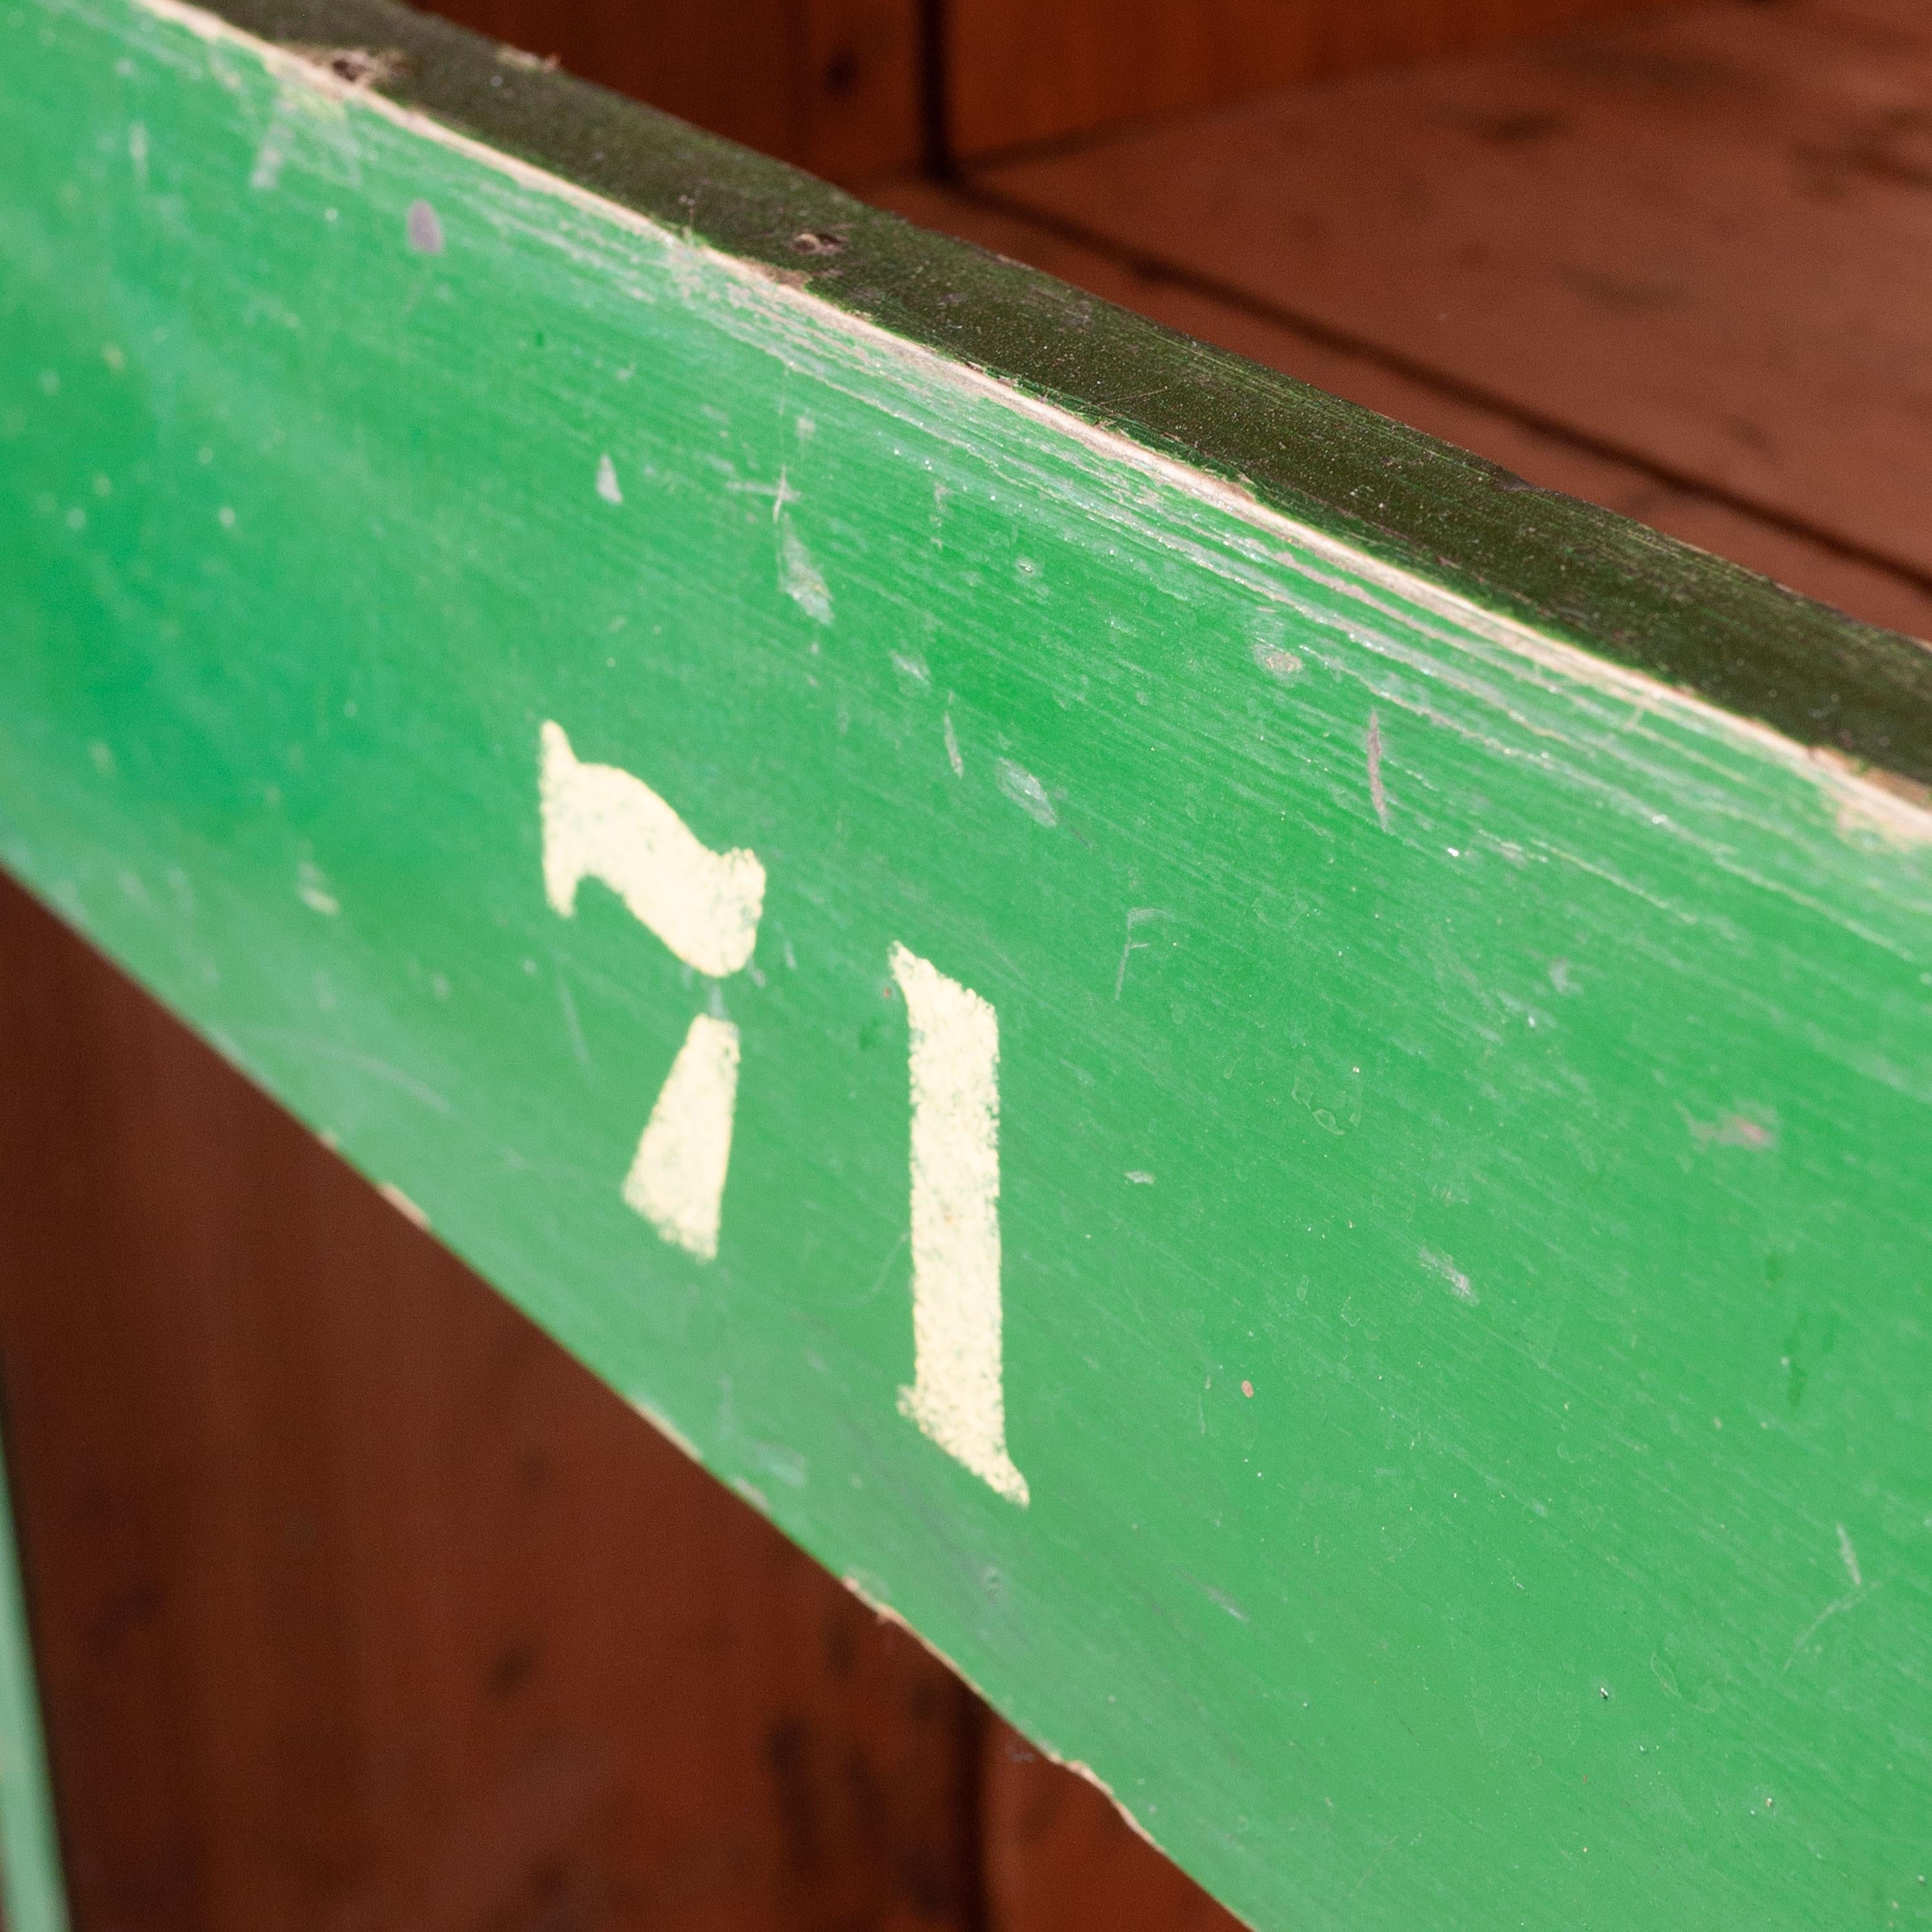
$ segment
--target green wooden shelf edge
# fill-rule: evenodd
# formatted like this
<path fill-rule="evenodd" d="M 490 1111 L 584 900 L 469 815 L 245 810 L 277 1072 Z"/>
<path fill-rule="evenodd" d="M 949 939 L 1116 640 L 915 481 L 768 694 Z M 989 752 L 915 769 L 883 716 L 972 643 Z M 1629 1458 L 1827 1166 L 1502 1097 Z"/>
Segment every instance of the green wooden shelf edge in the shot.
<path fill-rule="evenodd" d="M 932 235 L 809 176 L 561 73 L 527 63 L 507 68 L 492 44 L 385 0 L 233 0 L 217 12 L 274 43 L 391 51 L 401 58 L 373 82 L 386 93 L 614 202 L 802 283 L 832 306 L 992 374 L 1252 494 L 1256 500 L 1499 610 L 1816 745 L 1923 784 L 1932 783 L 1932 654 L 1920 643 L 1851 621 L 1746 572 L 1258 365 L 1170 331 L 1006 259 Z"/>
<path fill-rule="evenodd" d="M 917 1630 L 1236 1909 L 1264 1928 L 1931 1924 L 1932 1309 L 1931 665 L 1924 651 L 1405 431 L 413 15 L 368 4 L 191 10 L 165 0 L 0 0 L 0 860 L 802 1546 Z"/>

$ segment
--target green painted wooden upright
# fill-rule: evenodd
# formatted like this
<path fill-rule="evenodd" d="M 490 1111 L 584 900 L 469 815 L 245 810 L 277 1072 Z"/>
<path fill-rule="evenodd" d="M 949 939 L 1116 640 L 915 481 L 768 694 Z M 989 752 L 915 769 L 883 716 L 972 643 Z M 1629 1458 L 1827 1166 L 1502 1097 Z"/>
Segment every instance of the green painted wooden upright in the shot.
<path fill-rule="evenodd" d="M 16 1535 L 4 1465 L 0 1463 L 0 1894 L 8 1932 L 67 1932 L 68 1919 L 46 1762 L 32 1648 Z"/>
<path fill-rule="evenodd" d="M 1158 1842 L 1262 1927 L 1818 1928 L 1932 1923 L 1932 1327 L 1925 1233 L 1932 1220 L 1932 670 L 1924 652 L 1466 458 L 394 9 L 235 0 L 227 21 L 155 0 L 0 0 L 0 852 L 6 865 L 803 1545 L 913 1624 L 1036 1738 L 1090 1768 Z"/>

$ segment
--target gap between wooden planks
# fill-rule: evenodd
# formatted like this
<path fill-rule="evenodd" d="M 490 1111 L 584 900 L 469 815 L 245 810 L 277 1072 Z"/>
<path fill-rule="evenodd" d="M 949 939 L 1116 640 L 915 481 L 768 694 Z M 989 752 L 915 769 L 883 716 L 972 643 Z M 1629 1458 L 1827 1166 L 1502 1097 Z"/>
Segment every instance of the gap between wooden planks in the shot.
<path fill-rule="evenodd" d="M 1905 0 L 1804 1 L 1784 8 L 1712 5 L 1473 58 L 1303 89 L 973 174 L 952 188 L 893 183 L 872 197 L 912 218 L 1033 263 L 1090 290 L 1475 451 L 1538 484 L 1595 501 L 1876 623 L 1932 636 L 1932 170 L 1912 165 L 1925 116 L 1904 104 L 1932 77 L 1932 27 Z"/>

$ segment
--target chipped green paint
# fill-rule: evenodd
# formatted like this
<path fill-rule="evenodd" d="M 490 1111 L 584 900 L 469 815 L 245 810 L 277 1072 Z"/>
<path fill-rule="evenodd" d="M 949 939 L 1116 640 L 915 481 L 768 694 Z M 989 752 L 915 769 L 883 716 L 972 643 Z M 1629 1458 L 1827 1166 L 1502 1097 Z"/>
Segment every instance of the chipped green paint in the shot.
<path fill-rule="evenodd" d="M 401 49 L 409 65 L 381 99 L 202 16 L 127 0 L 0 1 L 0 852 L 10 867 L 809 1550 L 908 1618 L 1037 1738 L 1092 1767 L 1152 1835 L 1262 1926 L 1864 1926 L 1929 1922 L 1932 1598 L 1932 855 L 1925 814 L 1889 778 L 1924 777 L 1932 693 L 1923 655 L 1586 510 L 1502 489 L 1480 465 L 850 206 L 799 178 L 373 6 L 236 7 L 290 41 Z M 996 1015 L 1001 1444 L 914 1398 L 914 1268 L 941 1306 L 987 1258 L 946 1246 L 985 1185 L 916 1252 L 904 987 L 921 962 Z M 708 980 L 592 876 L 564 919 L 547 896 L 538 768 L 547 722 L 583 762 L 632 775 L 712 854 L 754 853 L 765 878 L 743 968 Z M 736 1106 L 717 1226 L 627 1179 L 675 1058 L 697 1039 L 699 1105 Z M 995 1023 L 961 994 L 961 1039 L 921 1076 L 975 1118 Z"/>

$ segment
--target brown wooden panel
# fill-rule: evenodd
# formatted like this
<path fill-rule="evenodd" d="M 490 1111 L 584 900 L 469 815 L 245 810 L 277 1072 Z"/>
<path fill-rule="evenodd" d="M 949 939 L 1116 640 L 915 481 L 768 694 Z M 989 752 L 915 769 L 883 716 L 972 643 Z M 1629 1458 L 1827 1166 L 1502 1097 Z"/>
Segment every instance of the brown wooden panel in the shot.
<path fill-rule="evenodd" d="M 987 1919 L 992 1932 L 1240 1932 L 1240 1922 L 1140 1837 L 1101 1790 L 1072 1771 L 1041 1756 L 1019 1733 L 995 1720 L 986 1727 L 984 1756 Z"/>
<path fill-rule="evenodd" d="M 1584 497 L 1739 563 L 1870 622 L 1932 638 L 1932 590 L 1918 580 L 1634 462 L 1627 461 L 1406 370 L 1371 353 L 1300 329 L 1222 291 L 1155 270 L 1138 251 L 1106 252 L 1018 213 L 975 200 L 973 190 L 903 182 L 876 197 L 908 218 L 1032 264 L 1171 326 L 1256 359 L 1484 455 L 1540 486 Z"/>
<path fill-rule="evenodd" d="M 1670 0 L 949 0 L 945 16 L 950 134 L 954 151 L 963 158 L 1093 130 L 1125 121 L 1225 101 L 1288 84 L 1473 47 L 1673 2 Z"/>
<path fill-rule="evenodd" d="M 77 1928 L 163 1932 L 484 1932 L 484 1928 L 880 1928 L 891 1932 L 964 1932 L 978 1922 L 975 1701 L 910 1638 L 880 1622 L 9 884 L 0 884 L 0 1369 Z"/>
<path fill-rule="evenodd" d="M 557 58 L 571 71 L 637 98 L 712 130 L 838 181 L 852 181 L 916 162 L 922 154 L 919 99 L 919 0 L 706 0 L 704 4 L 641 5 L 634 0 L 432 0 L 429 9 L 526 52 Z"/>

